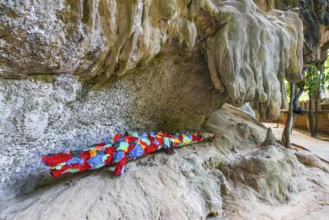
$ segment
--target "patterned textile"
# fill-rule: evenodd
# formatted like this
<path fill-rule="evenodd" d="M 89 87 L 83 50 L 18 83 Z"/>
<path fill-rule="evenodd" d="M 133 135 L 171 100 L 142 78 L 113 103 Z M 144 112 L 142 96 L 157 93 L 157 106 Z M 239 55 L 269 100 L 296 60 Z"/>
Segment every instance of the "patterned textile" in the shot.
<path fill-rule="evenodd" d="M 148 133 L 143 132 L 142 134 L 134 133 L 132 135 L 126 134 L 122 136 L 118 134 L 112 139 L 107 139 L 106 143 L 100 143 L 92 146 L 82 151 L 76 151 L 65 153 L 60 153 L 48 155 L 43 157 L 42 160 L 46 165 L 51 167 L 51 173 L 53 177 L 58 177 L 66 173 L 73 173 L 88 170 L 93 170 L 108 165 L 115 164 L 115 170 L 114 174 L 118 176 L 123 175 L 127 161 L 164 149 L 167 154 L 171 154 L 174 153 L 174 148 L 181 147 L 206 140 L 214 136 L 213 134 L 204 132 L 189 132 L 180 134 L 178 133 L 171 135 L 166 132 L 160 132 L 156 134 L 152 132 Z"/>

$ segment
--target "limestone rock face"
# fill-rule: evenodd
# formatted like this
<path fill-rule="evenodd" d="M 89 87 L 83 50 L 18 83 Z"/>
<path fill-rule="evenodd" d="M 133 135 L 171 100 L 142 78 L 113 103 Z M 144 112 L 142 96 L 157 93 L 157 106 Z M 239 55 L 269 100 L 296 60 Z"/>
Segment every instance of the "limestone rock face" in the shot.
<path fill-rule="evenodd" d="M 265 138 L 266 129 L 254 123 L 253 117 L 233 107 L 225 105 L 210 116 L 207 127 L 215 133 L 216 137 L 212 143 L 202 143 L 193 145 L 177 150 L 175 155 L 155 154 L 127 163 L 128 172 L 119 178 L 112 176 L 107 169 L 62 178 L 56 184 L 50 185 L 24 198 L 0 204 L 1 211 L 0 218 L 7 219 L 55 219 L 62 218 L 79 219 L 83 218 L 94 219 L 141 219 L 158 218 L 181 219 L 206 219 L 207 217 L 222 216 L 224 209 L 224 204 L 223 200 L 238 191 L 242 191 L 251 186 L 255 190 L 251 191 L 257 198 L 264 200 L 269 204 L 284 204 L 298 192 L 299 168 L 296 156 L 289 149 L 285 151 L 282 147 L 268 146 L 264 147 L 259 145 Z M 220 120 L 222 125 L 217 125 Z"/>
<path fill-rule="evenodd" d="M 35 77 L 23 80 L 0 80 L 0 105 L 2 114 L 0 118 L 0 143 L 3 153 L 0 159 L 0 181 L 0 194 L 2 199 L 31 190 L 37 185 L 50 179 L 48 172 L 44 174 L 45 168 L 40 161 L 42 156 L 51 153 L 85 148 L 119 132 L 130 131 L 167 131 L 174 132 L 199 127 L 206 122 L 206 115 L 222 105 L 220 96 L 213 86 L 204 58 L 195 55 L 185 56 L 185 62 L 177 64 L 181 59 L 179 54 L 172 54 L 170 60 L 160 56 L 148 67 L 142 67 L 138 69 L 138 73 L 130 73 L 120 78 L 98 85 L 91 92 L 81 84 L 76 76 L 68 75 L 62 75 L 58 77 Z"/>
<path fill-rule="evenodd" d="M 302 0 L 298 1 L 282 0 L 275 0 L 275 7 L 281 10 L 288 10 L 288 9 L 296 11 L 297 10 L 303 22 L 304 32 L 304 46 L 303 51 L 304 59 L 304 63 L 307 64 L 314 62 L 317 63 L 324 62 L 327 57 L 327 53 L 329 38 L 329 10 L 328 1 L 324 0 Z"/>
<path fill-rule="evenodd" d="M 302 79 L 300 72 L 302 64 L 302 25 L 296 13 L 273 11 L 268 6 L 264 12 L 263 2 L 256 1 L 260 9 L 250 0 L 240 1 L 231 0 L 222 2 L 213 0 L 191 1 L 119 1 L 44 1 L 38 5 L 31 1 L 2 3 L 0 8 L 2 16 L 0 24 L 3 34 L 0 47 L 3 52 L 0 57 L 1 63 L 0 76 L 14 78 L 37 74 L 75 74 L 89 78 L 100 76 L 124 75 L 127 70 L 135 68 L 137 64 L 146 64 L 168 44 L 173 44 L 191 50 L 197 41 L 204 41 L 202 43 L 214 84 L 223 96 L 223 100 L 227 98 L 230 103 L 238 105 L 251 101 L 256 109 L 261 105 L 261 112 L 264 117 L 275 118 L 279 109 L 285 104 L 283 80 L 284 74 L 289 81 L 297 82 Z"/>
<path fill-rule="evenodd" d="M 284 78 L 294 83 L 302 79 L 300 72 L 303 63 L 302 50 L 302 24 L 296 13 L 275 11 L 267 1 L 235 0 L 220 1 L 216 0 L 96 0 L 26 1 L 0 1 L 0 143 L 5 152 L 0 162 L 0 198 L 8 198 L 31 189 L 45 177 L 40 158 L 45 153 L 82 149 L 110 135 L 126 130 L 167 130 L 171 131 L 202 127 L 210 113 L 227 102 L 239 106 L 248 102 L 265 118 L 277 118 L 280 108 L 285 106 Z M 30 172 L 36 175 L 29 177 Z"/>
<path fill-rule="evenodd" d="M 270 14 L 263 16 L 258 12 L 256 6 L 247 1 L 241 1 L 228 4 L 218 8 L 217 12 L 215 27 L 220 27 L 215 31 L 205 30 L 210 32 L 206 43 L 208 63 L 214 84 L 218 90 L 228 94 L 231 103 L 239 105 L 248 101 L 252 103 L 254 108 L 258 110 L 263 118 L 276 118 L 281 107 L 285 105 L 285 92 L 283 82 L 284 77 L 291 82 L 295 82 L 299 81 L 304 77 L 300 75 L 301 65 L 303 61 L 302 54 L 302 43 L 303 39 L 302 30 L 302 24 L 295 13 L 274 11 Z"/>
<path fill-rule="evenodd" d="M 318 62 L 324 62 L 327 57 L 327 53 L 329 38 L 329 12 L 328 1 L 319 0 L 313 1 L 304 0 L 299 2 L 298 6 L 300 9 L 300 14 L 301 14 L 304 26 L 304 34 L 305 38 L 304 49 L 304 55 L 305 63 Z"/>
<path fill-rule="evenodd" d="M 288 203 L 292 198 L 292 193 L 296 193 L 297 183 L 292 177 L 296 177 L 298 173 L 298 163 L 296 158 L 292 155 L 293 153 L 285 149 L 281 146 L 279 148 L 273 145 L 269 145 L 264 148 L 245 156 L 244 158 L 234 161 L 230 166 L 229 176 L 236 182 L 240 182 L 252 188 L 261 194 L 263 199 L 271 203 L 277 200 L 283 203 Z"/>
<path fill-rule="evenodd" d="M 36 74 L 45 74 L 74 73 L 93 75 L 107 74 L 108 76 L 114 73 L 121 74 L 133 67 L 144 58 L 152 57 L 160 51 L 160 44 L 163 39 L 158 25 L 154 26 L 157 22 L 148 16 L 151 12 L 151 1 L 141 2 L 143 1 L 96 1 L 84 0 L 80 1 L 64 0 L 53 1 L 49 0 L 38 2 L 28 0 L 19 2 L 15 1 L 4 2 L 0 4 L 1 16 L 0 22 L 1 32 L 1 76 L 8 77 L 15 77 Z"/>

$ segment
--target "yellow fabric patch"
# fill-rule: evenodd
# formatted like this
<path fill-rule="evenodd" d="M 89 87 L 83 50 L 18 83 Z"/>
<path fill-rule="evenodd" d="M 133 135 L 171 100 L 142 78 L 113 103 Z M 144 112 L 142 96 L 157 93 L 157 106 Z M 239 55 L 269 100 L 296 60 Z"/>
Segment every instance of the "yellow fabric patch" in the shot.
<path fill-rule="evenodd" d="M 97 154 L 95 149 L 91 150 L 90 151 L 90 156 L 93 157 Z"/>

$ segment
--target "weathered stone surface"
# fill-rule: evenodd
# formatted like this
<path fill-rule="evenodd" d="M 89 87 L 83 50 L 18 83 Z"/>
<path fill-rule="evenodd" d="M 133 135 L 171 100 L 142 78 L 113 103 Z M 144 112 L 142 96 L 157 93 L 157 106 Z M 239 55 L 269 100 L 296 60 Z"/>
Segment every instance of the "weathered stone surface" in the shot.
<path fill-rule="evenodd" d="M 30 1 L 7 1 L 0 4 L 1 17 L 0 21 L 1 33 L 1 70 L 0 75 L 6 77 L 16 77 L 35 74 L 46 74 L 75 73 L 91 75 L 107 74 L 108 76 L 114 73 L 120 75 L 133 67 L 143 59 L 155 56 L 160 50 L 160 44 L 163 38 L 158 26 L 153 27 L 157 22 L 148 17 L 151 9 L 151 1 L 113 1 L 95 1 L 85 0 L 81 1 L 61 0 L 55 1 L 49 0 L 38 2 Z"/>
<path fill-rule="evenodd" d="M 0 160 L 1 198 L 7 198 L 32 188 L 43 178 L 39 160 L 42 154 L 85 147 L 116 131 L 131 130 L 178 130 L 200 127 L 212 111 L 227 102 L 240 106 L 249 101 L 262 117 L 275 118 L 285 103 L 283 78 L 294 82 L 301 79 L 300 71 L 302 64 L 301 47 L 303 38 L 301 22 L 296 13 L 275 11 L 259 2 L 260 9 L 250 0 L 239 1 L 235 0 L 220 1 L 214 0 L 183 1 L 173 0 L 124 0 L 74 1 L 68 0 L 26 1 L 0 1 L 0 109 L 0 143 L 6 153 Z M 235 131 L 246 135 L 244 123 Z M 243 137 L 252 142 L 256 135 Z M 35 173 L 36 177 L 28 177 L 28 173 Z"/>
<path fill-rule="evenodd" d="M 22 77 L 35 74 L 45 74 L 72 73 L 89 78 L 100 76 L 124 75 L 127 70 L 135 68 L 137 64 L 145 64 L 165 47 L 171 44 L 188 49 L 195 48 L 195 41 L 203 41 L 209 67 L 215 87 L 219 90 L 225 100 L 228 99 L 230 103 L 237 105 L 250 101 L 258 111 L 259 105 L 262 117 L 276 118 L 279 110 L 285 103 L 283 79 L 285 74 L 287 80 L 295 82 L 302 79 L 300 72 L 302 64 L 302 25 L 296 13 L 273 11 L 268 6 L 263 13 L 251 0 L 239 1 L 232 0 L 220 2 L 213 0 L 191 1 L 125 1 L 61 1 L 47 1 L 37 4 L 32 1 L 2 3 L 0 8 L 2 16 L 0 25 L 4 33 L 1 39 L 1 66 L 0 77 Z M 262 2 L 256 2 L 263 9 Z"/>
<path fill-rule="evenodd" d="M 94 86 L 93 90 L 89 91 L 86 84 L 79 82 L 76 76 L 64 75 L 56 77 L 36 77 L 26 80 L 0 80 L 0 105 L 2 114 L 0 118 L 0 144 L 4 153 L 0 159 L 0 181 L 0 194 L 3 199 L 33 188 L 38 181 L 42 182 L 40 177 L 34 177 L 29 174 L 38 174 L 46 170 L 40 162 L 41 156 L 50 153 L 84 148 L 118 132 L 130 131 L 165 130 L 171 132 L 201 127 L 206 121 L 206 115 L 221 106 L 220 96 L 213 86 L 206 63 L 199 53 L 184 54 L 185 63 L 177 64 L 181 59 L 181 54 L 171 54 L 171 60 L 159 55 L 149 67 L 140 67 L 137 73 L 129 73 L 124 76 Z"/>
<path fill-rule="evenodd" d="M 304 44 L 304 55 L 305 63 L 310 63 L 315 62 L 317 63 L 325 61 L 327 57 L 327 53 L 329 38 L 329 12 L 328 1 L 322 0 L 311 1 L 309 0 L 304 0 L 299 2 L 297 6 L 300 8 L 300 13 L 303 21 L 305 41 Z"/>
<path fill-rule="evenodd" d="M 269 127 L 267 130 L 266 138 L 261 145 L 261 146 L 265 146 L 272 145 L 278 147 L 281 145 L 276 141 L 276 138 L 271 128 Z"/>
<path fill-rule="evenodd" d="M 94 219 L 168 218 L 175 219 L 191 219 L 221 216 L 223 212 L 223 196 L 230 196 L 233 190 L 244 190 L 246 185 L 257 189 L 251 192 L 257 197 L 270 203 L 284 203 L 296 193 L 299 189 L 295 183 L 298 179 L 299 171 L 297 159 L 291 150 L 272 146 L 262 147 L 258 145 L 265 139 L 266 129 L 254 123 L 251 116 L 235 108 L 226 105 L 212 115 L 207 125 L 216 135 L 215 140 L 211 143 L 196 144 L 176 151 L 175 155 L 156 154 L 128 163 L 128 172 L 119 178 L 112 176 L 106 169 L 73 176 L 61 179 L 61 182 L 43 188 L 27 197 L 0 204 L 0 218 L 9 219 L 43 218 L 52 219 L 64 218 L 77 219 L 85 218 Z M 246 177 L 243 181 L 236 181 L 234 177 Z M 219 127 L 217 121 L 222 121 Z"/>
<path fill-rule="evenodd" d="M 299 162 L 307 166 L 312 167 L 316 167 L 323 170 L 325 172 L 329 173 L 329 167 L 328 163 L 322 161 L 315 155 L 309 152 L 296 152 L 295 154 Z"/>
<path fill-rule="evenodd" d="M 294 10 L 298 9 L 301 18 L 303 22 L 304 32 L 304 45 L 303 49 L 304 61 L 305 64 L 316 63 L 320 63 L 325 61 L 327 57 L 327 50 L 329 46 L 329 8 L 327 0 L 298 0 L 300 1 L 292 0 L 275 0 L 275 7 L 281 10 Z"/>
<path fill-rule="evenodd" d="M 277 147 L 273 145 L 269 145 L 264 148 L 246 155 L 244 157 L 232 162 L 229 166 L 228 176 L 235 182 L 240 182 L 252 188 L 257 191 L 262 199 L 272 204 L 278 201 L 282 203 L 287 203 L 292 199 L 293 193 L 296 193 L 297 185 L 297 181 L 292 177 L 296 177 L 298 173 L 298 162 L 291 151 L 287 150 L 282 147 Z"/>
<path fill-rule="evenodd" d="M 284 73 L 287 80 L 296 82 L 302 79 L 300 72 L 302 60 L 302 24 L 295 13 L 274 11 L 270 14 L 263 16 L 257 12 L 257 7 L 249 2 L 233 2 L 218 8 L 215 15 L 218 23 L 212 28 L 220 27 L 217 31 L 207 38 L 207 55 L 209 67 L 216 88 L 220 91 L 227 93 L 230 98 L 230 102 L 239 105 L 249 100 L 255 109 L 259 110 L 262 117 L 273 118 L 277 118 L 280 108 L 286 103 L 284 85 L 283 85 Z"/>

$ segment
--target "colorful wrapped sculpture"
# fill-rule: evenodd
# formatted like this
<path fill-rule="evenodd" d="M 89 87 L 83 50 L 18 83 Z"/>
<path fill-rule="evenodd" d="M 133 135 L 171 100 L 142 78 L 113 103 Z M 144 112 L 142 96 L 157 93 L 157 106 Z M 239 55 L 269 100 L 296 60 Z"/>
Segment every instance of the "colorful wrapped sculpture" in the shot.
<path fill-rule="evenodd" d="M 152 132 L 148 133 L 141 133 L 143 134 L 134 133 L 130 135 L 127 133 L 122 136 L 118 134 L 114 136 L 114 138 L 98 144 L 94 145 L 89 148 L 82 151 L 74 151 L 66 153 L 60 153 L 48 155 L 43 157 L 42 160 L 46 165 L 51 167 L 51 173 L 53 177 L 58 177 L 66 173 L 70 173 L 81 172 L 87 170 L 93 170 L 108 165 L 115 165 L 115 170 L 114 174 L 118 176 L 122 175 L 124 172 L 127 160 L 132 160 L 147 154 L 164 149 L 166 153 L 170 154 L 174 153 L 174 148 L 181 147 L 194 143 L 203 141 L 212 137 L 213 137 L 213 134 L 204 132 L 193 132 L 171 135 L 165 132 L 164 133 L 160 132 L 156 134 Z"/>

